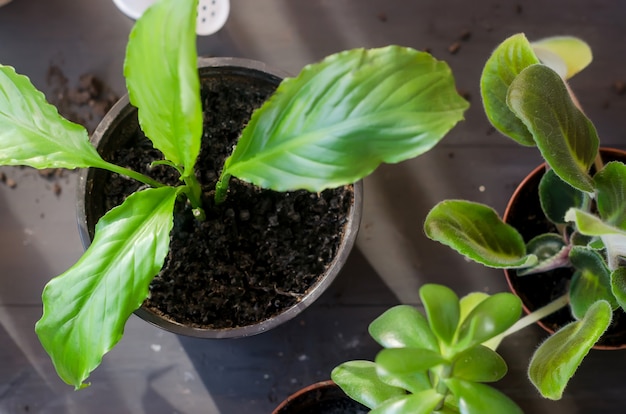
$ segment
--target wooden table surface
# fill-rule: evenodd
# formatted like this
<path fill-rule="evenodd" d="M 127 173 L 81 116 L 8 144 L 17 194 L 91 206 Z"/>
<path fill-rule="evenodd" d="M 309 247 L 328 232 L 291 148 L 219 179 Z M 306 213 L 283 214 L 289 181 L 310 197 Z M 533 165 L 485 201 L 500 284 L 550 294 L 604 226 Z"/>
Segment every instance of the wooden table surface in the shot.
<path fill-rule="evenodd" d="M 615 92 L 615 82 L 626 82 L 626 2 L 604 0 L 559 0 L 530 2 L 438 0 L 234 0 L 228 24 L 214 36 L 198 38 L 200 55 L 248 57 L 294 73 L 306 64 L 343 49 L 397 44 L 430 50 L 435 57 L 448 61 L 456 75 L 458 88 L 469 96 L 472 106 L 465 119 L 436 149 L 412 161 L 382 167 L 365 180 L 364 215 L 358 241 L 345 269 L 321 299 L 292 321 L 259 336 L 235 340 L 203 340 L 174 336 L 132 316 L 123 339 L 91 377 L 92 387 L 77 393 L 60 381 L 34 334 L 32 327 L 41 314 L 41 288 L 50 278 L 66 270 L 83 253 L 75 227 L 75 172 L 50 181 L 28 168 L 0 168 L 17 185 L 14 189 L 0 183 L 0 414 L 34 413 L 59 414 L 198 414 L 269 413 L 285 396 L 308 384 L 328 378 L 332 367 L 348 359 L 372 359 L 379 348 L 365 333 L 368 323 L 390 306 L 401 303 L 419 305 L 417 289 L 424 282 L 447 283 L 461 295 L 474 290 L 497 292 L 507 289 L 502 274 L 465 261 L 446 248 L 427 239 L 421 230 L 426 211 L 443 198 L 465 198 L 490 204 L 501 213 L 516 184 L 541 161 L 534 149 L 523 149 L 492 132 L 482 112 L 478 89 L 480 71 L 491 50 L 508 35 L 524 31 L 530 39 L 568 33 L 586 39 L 594 50 L 595 62 L 571 83 L 606 146 L 626 148 L 626 96 Z M 52 98 L 56 87 L 48 75 L 51 67 L 58 67 L 73 86 L 84 73 L 96 74 L 119 95 L 123 94 L 122 63 L 126 39 L 133 23 L 108 0 L 16 0 L 0 9 L 0 62 L 14 66 Z M 626 404 L 626 352 L 591 351 L 560 402 L 542 400 L 526 380 L 525 368 L 532 351 L 546 335 L 534 326 L 507 339 L 500 348 L 511 369 L 499 386 L 529 413 L 624 413 Z"/>

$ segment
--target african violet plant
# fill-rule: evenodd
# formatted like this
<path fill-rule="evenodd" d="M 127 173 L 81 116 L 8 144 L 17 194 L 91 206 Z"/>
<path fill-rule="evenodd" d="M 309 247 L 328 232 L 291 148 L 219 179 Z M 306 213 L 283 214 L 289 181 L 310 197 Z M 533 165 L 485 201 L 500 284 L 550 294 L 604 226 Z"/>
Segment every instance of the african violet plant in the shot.
<path fill-rule="evenodd" d="M 552 304 L 520 319 L 522 308 L 521 299 L 510 293 L 498 293 L 491 296 L 481 292 L 474 292 L 460 299 L 451 289 L 443 285 L 427 284 L 420 287 L 419 295 L 425 310 L 425 315 L 412 306 L 399 305 L 389 309 L 370 324 L 369 333 L 383 348 L 373 361 L 357 360 L 343 363 L 332 370 L 331 377 L 348 396 L 371 409 L 371 414 L 417 414 L 440 413 L 483 414 L 490 413 L 522 413 L 521 409 L 507 396 L 487 384 L 501 379 L 507 372 L 507 364 L 496 350 L 502 340 L 559 308 L 562 304 Z"/>
<path fill-rule="evenodd" d="M 88 385 L 84 381 L 100 363 L 103 356 L 121 339 L 126 321 L 148 296 L 148 286 L 163 265 L 168 250 L 175 200 L 185 198 L 201 221 L 204 217 L 202 205 L 211 189 L 202 189 L 196 178 L 195 164 L 200 148 L 203 120 L 197 62 L 195 27 L 197 0 L 160 0 L 144 13 L 131 32 L 127 48 L 124 71 L 131 103 L 138 108 L 140 127 L 165 158 L 157 163 L 168 165 L 180 174 L 180 186 L 167 186 L 136 172 L 104 161 L 93 147 L 84 128 L 63 119 L 27 79 L 8 66 L 0 66 L 0 165 L 27 165 L 36 168 L 101 168 L 136 179 L 149 187 L 131 195 L 119 206 L 111 210 L 98 222 L 92 244 L 74 266 L 48 283 L 43 292 L 43 315 L 34 328 L 42 344 L 51 357 L 60 378 L 79 389 Z M 217 203 L 227 195 L 228 180 L 232 176 L 277 191 L 304 189 L 316 192 L 354 182 L 371 173 L 381 162 L 394 163 L 417 156 L 431 148 L 460 120 L 469 104 L 457 94 L 449 67 L 428 54 L 403 47 L 393 46 L 370 50 L 359 49 L 338 53 L 305 68 L 297 77 L 283 80 L 273 96 L 252 116 L 231 156 L 227 159 L 216 192 Z"/>
<path fill-rule="evenodd" d="M 524 145 L 537 147 L 549 168 L 543 176 L 538 189 L 541 206 L 546 218 L 554 224 L 556 231 L 538 235 L 525 243 L 519 231 L 503 221 L 491 207 L 463 200 L 447 200 L 436 205 L 427 216 L 424 227 L 429 237 L 451 247 L 468 258 L 490 267 L 514 269 L 518 278 L 563 267 L 572 269 L 573 274 L 565 297 L 574 321 L 562 327 L 538 348 L 529 366 L 529 377 L 543 396 L 559 400 L 568 381 L 582 360 L 611 324 L 613 311 L 626 308 L 626 269 L 623 260 L 626 250 L 626 166 L 620 162 L 603 163 L 599 155 L 599 139 L 594 126 L 584 114 L 563 79 L 571 76 L 591 62 L 591 52 L 586 44 L 576 38 L 554 38 L 531 45 L 521 33 L 503 41 L 487 62 L 482 75 L 481 88 L 485 111 L 493 126 L 505 135 Z"/>

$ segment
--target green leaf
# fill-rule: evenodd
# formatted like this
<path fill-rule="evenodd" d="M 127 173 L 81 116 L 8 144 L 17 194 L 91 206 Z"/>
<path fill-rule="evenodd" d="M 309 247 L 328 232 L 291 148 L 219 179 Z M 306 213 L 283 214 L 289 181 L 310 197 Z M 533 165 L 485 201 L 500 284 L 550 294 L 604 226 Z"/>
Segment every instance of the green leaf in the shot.
<path fill-rule="evenodd" d="M 461 200 L 446 200 L 433 207 L 425 219 L 424 228 L 427 236 L 448 246 L 470 259 L 489 267 L 500 268 L 521 268 L 531 266 L 537 261 L 537 257 L 526 254 L 526 247 L 522 236 L 511 226 L 503 222 L 496 212 L 491 208 L 482 204 Z"/>
<path fill-rule="evenodd" d="M 149 8 L 136 23 L 131 32 L 127 48 L 124 70 L 130 102 L 138 108 L 138 115 L 141 128 L 166 158 L 175 164 L 183 167 L 185 177 L 194 173 L 193 168 L 199 152 L 203 125 L 200 97 L 200 85 L 197 67 L 196 36 L 197 0 L 180 0 L 176 1 L 159 1 Z"/>
<path fill-rule="evenodd" d="M 66 382 L 78 388 L 86 386 L 83 382 L 100 363 L 104 354 L 110 350 L 122 337 L 124 326 L 131 313 L 138 308 L 147 297 L 149 284 L 162 267 L 169 248 L 169 234 L 173 224 L 173 211 L 177 190 L 169 186 L 156 189 L 148 189 L 129 196 L 123 204 L 109 211 L 96 225 L 95 237 L 90 247 L 74 266 L 48 283 L 43 292 L 43 316 L 37 323 L 35 329 L 41 343 L 50 356 L 59 376 Z"/>
<path fill-rule="evenodd" d="M 444 397 L 433 389 L 430 389 L 416 394 L 395 398 L 390 400 L 370 411 L 370 414 L 430 414 L 441 402 Z"/>
<path fill-rule="evenodd" d="M 396 375 L 403 375 L 422 372 L 441 364 L 446 363 L 446 359 L 440 355 L 440 353 L 421 348 L 394 348 L 390 349 L 384 349 L 377 354 L 375 362 L 383 370 Z"/>
<path fill-rule="evenodd" d="M 556 224 L 561 224 L 565 223 L 564 216 L 568 209 L 574 207 L 578 208 L 582 207 L 589 197 L 586 193 L 582 192 L 568 184 L 557 176 L 554 170 L 550 169 L 545 172 L 539 184 L 539 196 L 542 209 L 547 218 L 552 222 Z"/>
<path fill-rule="evenodd" d="M 385 384 L 378 378 L 376 364 L 370 361 L 350 361 L 337 366 L 331 373 L 331 379 L 352 399 L 372 409 L 392 398 L 405 395 L 406 393 L 403 389 Z"/>
<path fill-rule="evenodd" d="M 594 183 L 596 187 L 596 195 L 597 207 L 600 215 L 606 223 L 613 225 L 623 230 L 626 230 L 626 165 L 620 162 L 608 162 L 602 170 L 595 174 L 594 179 Z"/>
<path fill-rule="evenodd" d="M 498 46 L 486 63 L 481 76 L 480 85 L 482 99 L 486 115 L 491 123 L 497 130 L 521 144 L 527 146 L 535 146 L 535 141 L 526 127 L 511 111 L 506 102 L 509 86 L 520 72 L 528 66 L 539 63 L 538 59 L 535 55 L 531 46 L 524 34 L 517 34 L 508 38 Z"/>
<path fill-rule="evenodd" d="M 511 84 L 507 97 L 507 103 L 513 112 L 517 115 L 532 134 L 538 147 L 547 163 L 563 181 L 584 192 L 593 193 L 594 189 L 593 181 L 588 172 L 598 152 L 599 140 L 595 128 L 591 122 L 574 104 L 564 83 L 557 73 L 546 66 L 537 64 L 530 66 L 522 71 Z"/>
<path fill-rule="evenodd" d="M 626 268 L 620 267 L 611 273 L 611 290 L 613 294 L 615 299 L 621 308 L 626 312 Z"/>
<path fill-rule="evenodd" d="M 386 311 L 369 325 L 369 332 L 373 339 L 377 341 L 380 345 L 386 348 L 397 348 L 404 347 L 423 348 L 435 351 L 438 347 L 437 339 L 431 330 L 427 320 L 418 310 L 411 306 L 407 305 L 399 305 L 391 308 Z"/>
<path fill-rule="evenodd" d="M 0 165 L 26 165 L 36 168 L 66 168 L 70 169 L 95 166 L 102 167 L 106 164 L 89 141 L 88 134 L 84 127 L 71 122 L 60 116 L 56 108 L 45 101 L 44 95 L 34 87 L 28 78 L 15 72 L 14 68 L 0 65 L 0 93 L 5 97 L 0 102 Z"/>
<path fill-rule="evenodd" d="M 279 191 L 305 189 L 314 192 L 355 182 L 372 172 L 381 163 L 396 163 L 419 155 L 431 149 L 462 117 L 469 104 L 457 94 L 452 73 L 446 63 L 438 61 L 428 54 L 399 46 L 367 50 L 357 49 L 343 52 L 329 56 L 321 62 L 305 67 L 297 77 L 283 80 L 276 92 L 253 116 L 244 130 L 232 155 L 227 159 L 222 176 L 231 175 L 265 188 Z"/>
<path fill-rule="evenodd" d="M 453 339 L 460 320 L 460 308 L 458 296 L 452 290 L 445 286 L 436 284 L 425 284 L 419 289 L 419 294 L 426 311 L 427 317 L 432 331 L 444 344 L 450 344 Z"/>
<path fill-rule="evenodd" d="M 459 406 L 459 412 L 462 414 L 499 414 L 503 413 L 510 414 L 523 414 L 521 409 L 509 398 L 499 391 L 489 386 L 484 384 L 465 381 L 454 378 L 450 378 L 445 382 L 453 394 L 458 398 Z"/>
<path fill-rule="evenodd" d="M 614 310 L 618 305 L 611 289 L 611 278 L 609 270 L 602 256 L 597 251 L 578 246 L 573 246 L 568 257 L 576 270 L 572 278 L 569 291 L 570 295 L 570 307 L 575 318 L 581 319 L 592 305 L 599 300 L 605 300 L 610 303 Z"/>
<path fill-rule="evenodd" d="M 491 296 L 483 292 L 471 292 L 465 296 L 460 299 L 460 322 L 464 321 L 471 311 L 480 303 Z M 493 350 L 497 349 L 500 343 L 502 338 L 497 337 L 482 343 L 483 345 Z"/>
<path fill-rule="evenodd" d="M 503 377 L 507 371 L 507 365 L 503 358 L 496 352 L 482 345 L 469 348 L 458 355 L 453 362 L 453 367 L 452 376 L 459 379 L 474 382 L 490 382 L 497 381 Z"/>
<path fill-rule="evenodd" d="M 535 237 L 528 242 L 527 247 L 528 254 L 534 255 L 538 258 L 538 262 L 534 265 L 517 271 L 517 276 L 524 276 L 544 272 L 562 267 L 566 267 L 570 265 L 568 256 L 569 252 L 569 247 L 560 235 L 555 233 L 547 233 Z"/>
<path fill-rule="evenodd" d="M 496 336 L 505 331 L 518 321 L 522 312 L 522 307 L 521 300 L 515 295 L 508 293 L 498 293 L 491 296 L 476 306 L 462 323 L 458 330 L 457 337 L 457 342 L 459 345 L 467 348 L 484 342 Z"/>
<path fill-rule="evenodd" d="M 538 41 L 532 42 L 532 48 L 539 59 L 545 64 L 553 69 L 564 79 L 569 79 L 589 65 L 593 59 L 591 49 L 587 43 L 578 38 L 570 36 L 556 36 L 542 39 Z"/>
<path fill-rule="evenodd" d="M 567 384 L 588 352 L 595 344 L 610 325 L 612 314 L 611 305 L 605 301 L 598 301 L 590 307 L 583 319 L 568 324 L 547 339 L 535 352 L 530 362 L 528 374 L 532 382 L 544 397 L 555 400 L 560 399 Z"/>

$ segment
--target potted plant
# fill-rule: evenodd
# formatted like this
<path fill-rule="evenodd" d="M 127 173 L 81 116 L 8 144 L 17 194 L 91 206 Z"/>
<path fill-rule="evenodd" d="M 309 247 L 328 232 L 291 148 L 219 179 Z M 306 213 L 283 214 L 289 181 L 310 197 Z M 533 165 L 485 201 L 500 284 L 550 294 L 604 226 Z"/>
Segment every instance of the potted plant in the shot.
<path fill-rule="evenodd" d="M 528 201 L 532 192 L 540 207 L 509 207 L 508 223 L 502 220 L 493 209 L 485 205 L 463 200 L 447 200 L 436 205 L 427 216 L 424 226 L 427 236 L 451 247 L 466 257 L 489 267 L 508 269 L 515 284 L 533 276 L 534 292 L 542 294 L 552 287 L 541 286 L 541 282 L 555 283 L 555 278 L 560 278 L 558 289 L 549 291 L 545 301 L 561 301 L 567 305 L 569 317 L 538 349 L 529 367 L 529 377 L 543 396 L 559 400 L 568 381 L 585 355 L 609 331 L 619 329 L 612 325 L 612 320 L 620 320 L 626 301 L 625 267 L 623 261 L 626 232 L 624 213 L 626 209 L 626 165 L 620 161 L 603 162 L 599 148 L 599 139 L 592 123 L 583 113 L 564 80 L 584 67 L 591 59 L 590 49 L 582 41 L 572 38 L 549 39 L 533 46 L 521 33 L 503 41 L 486 63 L 481 80 L 482 97 L 487 116 L 496 129 L 523 145 L 537 146 L 548 167 L 541 168 L 535 180 L 538 188 L 525 190 L 519 200 Z M 531 223 L 524 217 L 511 220 L 512 210 L 537 212 L 536 223 Z M 540 305 L 524 303 L 529 311 Z M 547 56 L 540 63 L 539 55 Z"/>
<path fill-rule="evenodd" d="M 202 174 L 196 162 L 203 142 L 217 137 L 202 139 L 203 119 L 211 115 L 210 108 L 203 113 L 195 45 L 196 0 L 160 0 L 143 14 L 131 32 L 124 68 L 130 103 L 138 108 L 138 121 L 151 146 L 138 151 L 157 149 L 163 156 L 150 164 L 157 169 L 168 169 L 176 174 L 176 180 L 163 182 L 145 174 L 105 160 L 90 142 L 85 129 L 62 118 L 28 80 L 7 66 L 0 66 L 0 82 L 3 92 L 0 104 L 0 165 L 27 165 L 36 168 L 99 168 L 136 180 L 143 186 L 124 198 L 122 204 L 110 210 L 96 223 L 93 242 L 74 266 L 48 283 L 43 292 L 44 314 L 34 329 L 62 379 L 77 388 L 85 387 L 88 374 L 99 365 L 104 354 L 120 340 L 126 320 L 150 296 L 149 285 L 162 268 L 170 250 L 170 231 L 177 225 L 180 211 L 190 212 L 199 223 L 209 220 L 211 209 L 233 196 L 228 183 L 238 181 L 273 191 L 307 190 L 313 196 L 327 188 L 343 187 L 372 172 L 382 162 L 395 163 L 429 151 L 462 117 L 468 103 L 457 94 L 449 68 L 424 52 L 397 46 L 368 50 L 358 49 L 335 54 L 316 64 L 305 67 L 297 77 L 284 79 L 268 100 L 250 117 L 231 154 L 227 158 L 212 189 L 201 186 Z"/>

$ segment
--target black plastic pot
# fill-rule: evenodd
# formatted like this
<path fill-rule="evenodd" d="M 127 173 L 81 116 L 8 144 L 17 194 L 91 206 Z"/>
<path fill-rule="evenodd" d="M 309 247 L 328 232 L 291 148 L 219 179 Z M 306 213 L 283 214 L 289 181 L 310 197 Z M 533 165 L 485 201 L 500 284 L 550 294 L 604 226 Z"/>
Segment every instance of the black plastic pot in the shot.
<path fill-rule="evenodd" d="M 290 396 L 279 405 L 271 414 L 365 414 L 369 412 L 369 408 L 349 398 L 334 382 L 329 380 L 314 384 L 300 390 Z"/>
<path fill-rule="evenodd" d="M 538 192 L 539 183 L 546 170 L 546 164 L 542 164 L 532 171 L 519 185 L 509 201 L 503 217 L 504 221 L 516 228 L 527 242 L 539 234 L 556 231 L 554 225 L 546 219 L 541 208 Z M 514 270 L 505 270 L 505 275 L 511 291 L 521 299 L 525 312 L 529 313 L 547 304 L 568 292 L 570 281 L 573 275 L 573 270 L 568 268 L 561 268 L 547 272 L 519 277 Z M 621 309 L 614 312 L 612 324 L 594 348 L 599 349 L 621 349 L 626 348 L 626 315 Z M 541 327 L 551 334 L 566 324 L 574 320 L 568 306 L 537 322 Z M 604 161 L 617 161 L 626 162 L 626 152 L 614 149 L 603 148 L 600 150 Z"/>
<path fill-rule="evenodd" d="M 272 318 L 264 320 L 252 325 L 220 329 L 201 328 L 185 325 L 156 313 L 143 306 L 135 312 L 141 318 L 171 332 L 191 336 L 207 338 L 225 338 L 249 336 L 269 330 L 291 319 L 313 303 L 328 287 L 342 268 L 354 244 L 360 223 L 362 204 L 362 182 L 353 185 L 353 201 L 346 219 L 345 231 L 336 254 L 324 274 L 320 275 L 315 284 L 294 305 Z M 80 176 L 77 207 L 79 230 L 83 244 L 87 249 L 93 237 L 96 222 L 104 213 L 104 196 L 101 189 L 109 174 L 96 169 L 83 170 Z M 92 136 L 92 141 L 102 155 L 109 152 L 136 136 L 139 129 L 136 108 L 130 105 L 127 95 L 118 102 L 105 117 Z M 277 86 L 285 74 L 269 68 L 265 64 L 245 59 L 227 58 L 205 58 L 199 60 L 199 71 L 201 79 L 219 78 L 229 74 L 245 78 L 247 82 L 269 82 Z"/>

